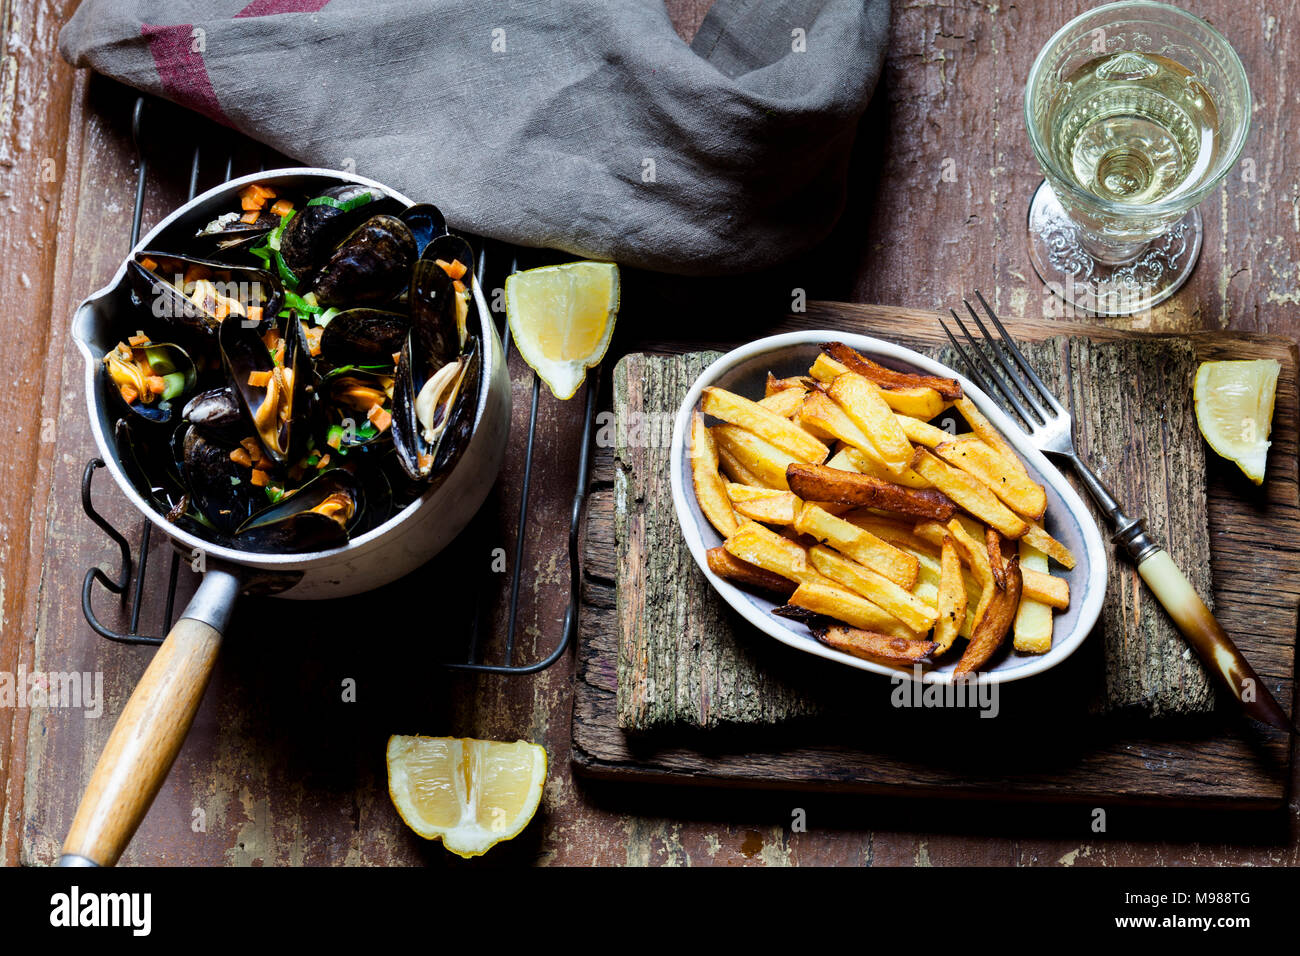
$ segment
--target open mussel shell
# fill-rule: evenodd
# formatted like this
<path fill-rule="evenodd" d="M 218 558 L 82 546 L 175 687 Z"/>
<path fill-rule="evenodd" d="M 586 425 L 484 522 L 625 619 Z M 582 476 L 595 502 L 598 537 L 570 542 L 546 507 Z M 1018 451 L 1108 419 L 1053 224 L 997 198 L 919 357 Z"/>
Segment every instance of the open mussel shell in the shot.
<path fill-rule="evenodd" d="M 476 259 L 472 248 L 466 240 L 457 235 L 446 234 L 433 239 L 422 253 L 421 260 L 435 263 L 444 263 L 449 267 L 458 262 L 465 268 L 465 273 L 459 278 L 466 291 L 458 294 L 455 317 L 462 347 L 475 323 L 473 319 L 477 310 L 471 293 Z M 417 263 L 417 270 L 423 268 Z"/>
<path fill-rule="evenodd" d="M 416 256 L 420 256 L 433 239 L 447 233 L 447 224 L 444 216 L 436 206 L 422 203 L 413 205 L 399 213 L 399 217 L 410 229 L 416 241 Z"/>
<path fill-rule="evenodd" d="M 363 221 L 377 213 L 393 211 L 399 204 L 386 194 L 373 187 L 359 184 L 346 184 L 328 189 L 309 200 L 292 217 L 280 239 L 280 253 L 285 265 L 302 281 L 321 266 L 337 244 Z"/>
<path fill-rule="evenodd" d="M 202 335 L 215 335 L 228 314 L 247 315 L 250 308 L 260 309 L 264 315 L 275 315 L 282 308 L 284 293 L 279 279 L 265 270 L 211 260 L 186 257 L 163 252 L 146 250 L 136 254 L 128 264 L 128 278 L 134 295 L 151 314 L 166 325 Z M 187 279 L 195 280 L 192 288 L 186 293 Z M 145 267 L 144 262 L 154 262 L 153 269 Z"/>
<path fill-rule="evenodd" d="M 416 346 L 414 329 L 402 351 L 397 370 L 393 406 L 392 439 L 399 463 L 408 477 L 415 481 L 432 481 L 444 475 L 464 451 L 473 429 L 481 361 L 477 338 L 469 338 L 465 352 L 431 373 L 423 372 L 412 356 Z"/>
<path fill-rule="evenodd" d="M 286 316 L 266 319 L 256 325 L 237 319 L 225 321 L 220 329 L 219 340 L 222 356 L 230 381 L 269 458 L 279 465 L 285 465 L 296 458 L 305 441 L 308 428 L 299 426 L 307 417 L 312 382 L 311 361 L 304 339 L 301 323 L 294 311 Z M 284 345 L 282 364 L 278 366 L 266 341 L 274 329 Z"/>
<path fill-rule="evenodd" d="M 261 211 L 254 223 L 245 222 L 239 212 L 225 213 L 208 223 L 195 234 L 196 246 L 209 248 L 219 255 L 240 251 L 262 238 L 279 226 L 280 217 L 268 209 Z"/>
<path fill-rule="evenodd" d="M 460 294 L 456 291 L 453 280 L 437 261 L 421 258 L 413 267 L 407 305 L 410 311 L 410 331 L 413 341 L 414 359 L 428 375 L 453 359 L 460 353 L 463 341 L 458 320 Z"/>
<path fill-rule="evenodd" d="M 325 327 L 320 340 L 320 359 L 333 368 L 352 365 L 373 366 L 390 366 L 394 364 L 393 356 L 400 351 L 410 325 L 410 317 L 400 313 L 362 307 L 343 311 L 334 316 Z"/>
<path fill-rule="evenodd" d="M 196 366 L 185 349 L 171 343 L 151 343 L 144 346 L 131 348 L 132 358 L 127 358 L 115 348 L 105 356 L 101 364 L 100 375 L 115 404 L 127 415 L 155 424 L 167 424 L 177 419 L 178 409 L 195 388 L 197 380 Z M 162 378 L 165 390 L 160 394 L 150 393 L 145 373 L 145 364 L 152 375 Z M 138 397 L 128 403 L 122 392 L 122 385 L 132 386 Z"/>
<path fill-rule="evenodd" d="M 332 426 L 340 426 L 339 447 L 344 449 L 386 442 L 391 436 L 391 429 L 377 430 L 368 420 L 369 411 L 376 404 L 391 414 L 395 382 L 393 369 L 382 370 L 352 366 L 344 366 L 324 374 L 316 389 L 321 411 L 321 418 L 327 430 Z"/>
<path fill-rule="evenodd" d="M 195 509 L 222 535 L 231 535 L 265 502 L 265 495 L 248 479 L 252 470 L 238 464 L 230 456 L 237 446 L 209 436 L 201 429 L 191 424 L 180 433 L 181 459 L 188 489 Z"/>
<path fill-rule="evenodd" d="M 167 446 L 167 433 L 152 429 L 140 429 L 130 418 L 122 417 L 114 424 L 114 440 L 118 458 L 128 479 L 140 494 L 147 499 L 158 512 L 168 516 L 178 508 L 183 512 L 188 502 L 188 493 L 184 482 Z"/>
<path fill-rule="evenodd" d="M 374 215 L 365 221 L 337 246 L 302 291 L 313 293 L 320 306 L 339 306 L 347 304 L 375 304 L 393 299 L 406 287 L 416 255 L 416 241 L 407 225 L 393 215 Z"/>
<path fill-rule="evenodd" d="M 366 511 L 364 491 L 356 476 L 341 468 L 333 468 L 322 473 L 279 501 L 253 514 L 237 530 L 233 544 L 242 550 L 293 553 L 333 549 L 347 544 L 350 531 L 361 522 Z"/>

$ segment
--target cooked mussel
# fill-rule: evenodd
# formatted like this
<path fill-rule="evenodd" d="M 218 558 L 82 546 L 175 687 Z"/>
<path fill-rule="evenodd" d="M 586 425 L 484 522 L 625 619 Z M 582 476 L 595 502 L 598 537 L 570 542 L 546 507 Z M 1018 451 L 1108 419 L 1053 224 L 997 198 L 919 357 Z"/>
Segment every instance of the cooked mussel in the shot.
<path fill-rule="evenodd" d="M 238 212 L 225 213 L 211 221 L 195 234 L 197 245 L 208 245 L 220 253 L 228 253 L 234 250 L 238 250 L 262 238 L 280 225 L 280 218 L 268 209 L 260 212 L 255 220 L 250 222 Z"/>
<path fill-rule="evenodd" d="M 280 239 L 279 251 L 285 264 L 299 280 L 305 279 L 323 263 L 335 246 L 361 222 L 378 212 L 386 211 L 394 205 L 391 198 L 371 187 L 359 184 L 346 184 L 328 189 L 309 200 L 290 220 Z"/>
<path fill-rule="evenodd" d="M 416 256 L 420 256 L 433 239 L 448 232 L 445 218 L 439 209 L 431 204 L 415 204 L 399 213 L 399 217 L 410 229 L 416 241 Z"/>
<path fill-rule="evenodd" d="M 125 342 L 120 342 L 103 357 L 103 372 L 108 390 L 131 415 L 155 423 L 167 423 L 173 421 L 180 401 L 193 392 L 198 377 L 195 366 L 188 353 L 181 347 L 170 343 L 154 343 L 137 336 Z"/>
<path fill-rule="evenodd" d="M 413 332 L 402 351 L 396 374 L 393 408 L 392 439 L 401 467 L 412 480 L 427 481 L 442 475 L 463 449 L 473 425 L 480 360 L 477 339 L 472 337 L 465 352 L 431 372 L 421 370 L 415 337 Z"/>
<path fill-rule="evenodd" d="M 182 420 L 202 427 L 211 433 L 234 437 L 246 430 L 246 422 L 238 393 L 230 384 L 196 394 L 182 409 Z"/>
<path fill-rule="evenodd" d="M 347 543 L 350 530 L 358 524 L 365 512 L 365 499 L 361 484 L 353 474 L 341 468 L 333 468 L 322 473 L 275 503 L 250 516 L 237 530 L 234 540 L 235 546 L 247 550 L 289 553 L 324 550 L 341 547 Z"/>
<path fill-rule="evenodd" d="M 332 367 L 355 365 L 366 366 L 394 366 L 394 354 L 400 351 L 410 325 L 409 315 L 370 308 L 354 308 L 336 314 L 320 334 L 320 359 Z"/>
<path fill-rule="evenodd" d="M 473 251 L 468 242 L 461 237 L 450 233 L 434 238 L 425 248 L 413 274 L 412 301 L 416 298 L 415 280 L 427 269 L 422 263 L 429 262 L 436 264 L 451 280 L 455 295 L 455 319 L 462 348 L 467 338 L 472 322 L 470 316 L 475 309 L 472 294 L 473 271 L 475 259 Z"/>
<path fill-rule="evenodd" d="M 339 306 L 347 304 L 374 304 L 392 299 L 407 285 L 416 256 L 416 241 L 407 225 L 394 216 L 380 214 L 367 219 L 336 247 L 302 291 L 313 294 L 320 306 Z"/>
<path fill-rule="evenodd" d="M 154 251 L 145 251 L 136 254 L 128 265 L 128 276 L 134 294 L 153 316 L 167 324 L 207 335 L 215 335 L 225 319 L 231 315 L 252 320 L 264 315 L 273 316 L 280 311 L 285 296 L 279 279 L 265 270 Z"/>
<path fill-rule="evenodd" d="M 219 337 L 222 356 L 231 382 L 268 456 L 278 465 L 284 466 L 298 455 L 310 429 L 303 421 L 308 415 L 308 389 L 311 385 L 310 360 L 301 324 L 295 311 L 291 310 L 286 316 L 266 319 L 256 324 L 239 320 L 223 323 Z"/>
<path fill-rule="evenodd" d="M 252 481 L 252 468 L 239 463 L 241 447 L 209 436 L 200 427 L 189 425 L 180 434 L 181 456 L 186 482 L 194 507 L 222 535 L 232 535 L 265 501 L 265 495 Z"/>
<path fill-rule="evenodd" d="M 390 437 L 395 377 L 392 367 L 386 371 L 350 366 L 344 366 L 324 374 L 317 389 L 327 430 L 325 443 L 331 447 L 346 449 L 386 440 Z"/>

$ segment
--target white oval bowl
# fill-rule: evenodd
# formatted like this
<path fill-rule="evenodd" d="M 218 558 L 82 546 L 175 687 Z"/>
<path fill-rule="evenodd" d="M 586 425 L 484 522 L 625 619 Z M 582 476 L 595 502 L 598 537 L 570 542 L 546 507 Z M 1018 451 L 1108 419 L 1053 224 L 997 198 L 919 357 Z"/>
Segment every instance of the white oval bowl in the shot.
<path fill-rule="evenodd" d="M 724 541 L 702 513 L 695 496 L 690 471 L 689 446 L 691 416 L 705 387 L 717 386 L 755 400 L 762 395 L 768 370 L 779 377 L 806 375 L 823 342 L 840 341 L 881 364 L 900 370 L 957 378 L 964 391 L 1020 455 L 1031 477 L 1045 487 L 1048 503 L 1044 528 L 1076 556 L 1076 567 L 1068 571 L 1053 563 L 1052 574 L 1069 582 L 1070 606 L 1055 615 L 1052 650 L 1038 656 L 1012 651 L 1009 640 L 994 658 L 996 664 L 979 674 L 979 683 L 1000 683 L 1021 679 L 1050 669 L 1071 655 L 1090 633 L 1100 613 L 1106 590 L 1108 549 L 1085 503 L 1059 470 L 1032 445 L 1022 429 L 993 401 L 961 374 L 917 352 L 886 341 L 840 331 L 814 330 L 788 333 L 760 339 L 725 354 L 706 369 L 690 389 L 675 419 L 670 462 L 672 495 L 678 521 L 693 558 L 714 589 L 746 620 L 782 643 L 802 651 L 874 673 L 915 679 L 913 665 L 893 665 L 854 657 L 818 642 L 804 626 L 771 614 L 777 603 L 739 587 L 713 573 L 707 565 L 706 552 Z M 950 654 L 939 664 L 925 666 L 921 679 L 926 683 L 950 684 L 959 655 Z"/>

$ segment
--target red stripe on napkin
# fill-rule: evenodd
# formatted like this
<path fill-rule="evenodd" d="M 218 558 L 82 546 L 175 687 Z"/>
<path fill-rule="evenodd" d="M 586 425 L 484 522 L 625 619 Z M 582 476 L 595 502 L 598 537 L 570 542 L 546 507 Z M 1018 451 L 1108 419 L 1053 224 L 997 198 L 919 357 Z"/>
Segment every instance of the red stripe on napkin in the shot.
<path fill-rule="evenodd" d="M 202 55 L 193 49 L 193 24 L 184 24 L 161 26 L 142 24 L 141 33 L 147 38 L 163 90 L 167 97 L 202 114 L 215 121 L 229 127 L 234 127 L 222 110 L 208 75 Z"/>
<path fill-rule="evenodd" d="M 254 0 L 234 16 L 237 18 L 258 17 L 290 13 L 312 13 L 317 12 L 327 4 L 328 0 Z"/>

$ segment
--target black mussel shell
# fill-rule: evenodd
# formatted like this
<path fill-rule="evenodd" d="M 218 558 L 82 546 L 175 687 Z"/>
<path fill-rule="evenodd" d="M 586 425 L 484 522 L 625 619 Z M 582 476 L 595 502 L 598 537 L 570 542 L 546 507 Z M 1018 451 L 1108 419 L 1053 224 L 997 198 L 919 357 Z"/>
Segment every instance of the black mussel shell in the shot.
<path fill-rule="evenodd" d="M 480 357 L 477 339 L 470 339 L 466 351 L 451 363 L 431 373 L 422 372 L 412 357 L 415 341 L 414 330 L 403 349 L 397 371 L 393 406 L 392 439 L 399 463 L 406 474 L 414 481 L 431 481 L 444 475 L 459 457 L 472 434 L 477 397 Z M 421 394 L 429 381 L 439 378 L 442 372 L 448 374 L 432 406 L 432 421 L 422 423 L 419 412 Z M 432 439 L 426 429 L 426 424 L 432 425 Z"/>
<path fill-rule="evenodd" d="M 468 445 L 475 425 L 481 368 L 481 357 L 477 339 L 470 339 L 461 359 L 466 365 L 461 377 L 454 403 L 451 408 L 448 423 L 439 441 L 432 470 L 432 476 L 436 477 L 447 474 L 456 463 Z"/>
<path fill-rule="evenodd" d="M 298 209 L 286 227 L 280 241 L 280 254 L 286 265 L 300 281 L 305 279 L 321 265 L 339 242 L 366 219 L 378 213 L 392 210 L 398 204 L 390 197 L 373 187 L 357 184 L 346 184 L 325 190 Z"/>
<path fill-rule="evenodd" d="M 123 416 L 114 424 L 114 441 L 118 459 L 132 484 L 160 513 L 167 515 L 180 506 L 181 512 L 188 503 L 188 494 L 183 480 L 164 439 L 166 434 L 153 429 L 139 429 L 131 419 Z"/>
<path fill-rule="evenodd" d="M 426 247 L 422 255 L 421 259 L 436 262 L 440 261 L 450 265 L 459 261 L 465 268 L 465 273 L 460 279 L 468 294 L 458 293 L 459 299 L 455 315 L 462 348 L 471 330 L 476 328 L 477 310 L 472 294 L 472 285 L 476 259 L 472 248 L 466 240 L 459 236 L 450 233 L 436 238 Z"/>
<path fill-rule="evenodd" d="M 334 316 L 325 327 L 320 340 L 320 357 L 326 364 L 336 367 L 351 365 L 376 366 L 390 366 L 394 364 L 393 355 L 400 351 L 411 322 L 410 317 L 404 314 L 363 307 L 343 311 Z"/>
<path fill-rule="evenodd" d="M 219 341 L 229 380 L 269 458 L 280 466 L 296 459 L 310 429 L 302 422 L 308 418 L 312 372 L 301 323 L 293 310 L 284 318 L 267 318 L 256 326 L 237 319 L 224 322 L 220 330 Z M 290 401 L 289 414 L 285 419 L 278 413 L 279 403 L 274 408 L 275 414 L 259 424 L 265 416 L 260 414 L 274 385 L 277 402 L 282 403 L 286 393 L 279 383 L 284 379 Z M 283 370 L 276 376 L 276 365 L 264 338 L 271 329 L 278 329 L 284 343 Z M 250 375 L 255 372 L 273 372 L 267 385 L 250 385 Z"/>
<path fill-rule="evenodd" d="M 416 241 L 410 230 L 401 220 L 389 215 L 376 215 L 365 221 L 337 246 L 313 277 L 305 292 L 313 293 L 320 306 L 379 303 L 392 299 L 405 288 L 415 259 Z"/>
<path fill-rule="evenodd" d="M 131 350 L 143 352 L 153 372 L 162 376 L 169 390 L 147 402 L 137 399 L 128 403 L 124 398 L 109 364 L 121 370 L 119 374 L 130 375 L 127 364 L 120 361 L 115 350 L 106 355 L 101 365 L 100 375 L 115 404 L 128 415 L 156 424 L 168 424 L 175 420 L 182 402 L 194 391 L 197 380 L 197 372 L 194 364 L 186 350 L 172 343 L 153 343 Z"/>
<path fill-rule="evenodd" d="M 435 205 L 422 203 L 413 205 L 399 213 L 399 218 L 408 225 L 416 241 L 416 255 L 420 256 L 433 239 L 447 233 L 447 227 L 445 217 Z"/>
<path fill-rule="evenodd" d="M 186 296 L 183 291 L 184 278 L 192 268 L 197 267 L 205 272 L 217 294 L 237 302 L 244 308 L 257 307 L 266 315 L 273 316 L 282 308 L 284 293 L 279 279 L 265 270 L 211 260 L 193 258 L 155 251 L 137 252 L 128 266 L 128 276 L 133 293 L 153 317 L 169 325 L 195 333 L 215 335 L 223 321 L 210 298 L 200 302 Z M 151 259 L 156 267 L 152 271 L 142 264 Z"/>
<path fill-rule="evenodd" d="M 413 358 L 421 370 L 427 375 L 453 360 L 461 351 L 462 343 L 457 319 L 460 295 L 455 289 L 453 280 L 438 263 L 430 259 L 417 260 L 412 272 L 408 303 L 410 314 L 410 331 L 413 344 Z"/>
<path fill-rule="evenodd" d="M 187 403 L 182 411 L 183 419 L 192 424 L 198 425 L 211 432 L 226 432 L 231 430 L 246 431 L 248 426 L 243 414 L 243 410 L 237 391 L 229 384 L 224 386 L 207 390 L 196 395 Z"/>
<path fill-rule="evenodd" d="M 196 244 L 209 247 L 220 253 L 228 253 L 232 250 L 237 250 L 262 238 L 279 226 L 280 217 L 266 209 L 261 212 L 256 220 L 251 223 L 245 222 L 239 212 L 228 212 L 211 221 L 195 234 Z"/>
<path fill-rule="evenodd" d="M 193 506 L 222 535 L 231 535 L 265 502 L 265 495 L 250 480 L 251 470 L 233 461 L 230 456 L 236 446 L 210 437 L 197 427 L 189 426 L 183 433 L 182 442 L 183 468 Z"/>
<path fill-rule="evenodd" d="M 333 468 L 324 472 L 284 498 L 249 517 L 238 530 L 233 541 L 234 546 L 243 550 L 294 553 L 332 549 L 346 545 L 350 531 L 361 522 L 366 511 L 364 490 L 355 476 L 342 468 Z M 343 521 L 312 509 L 335 500 L 346 501 Z"/>

